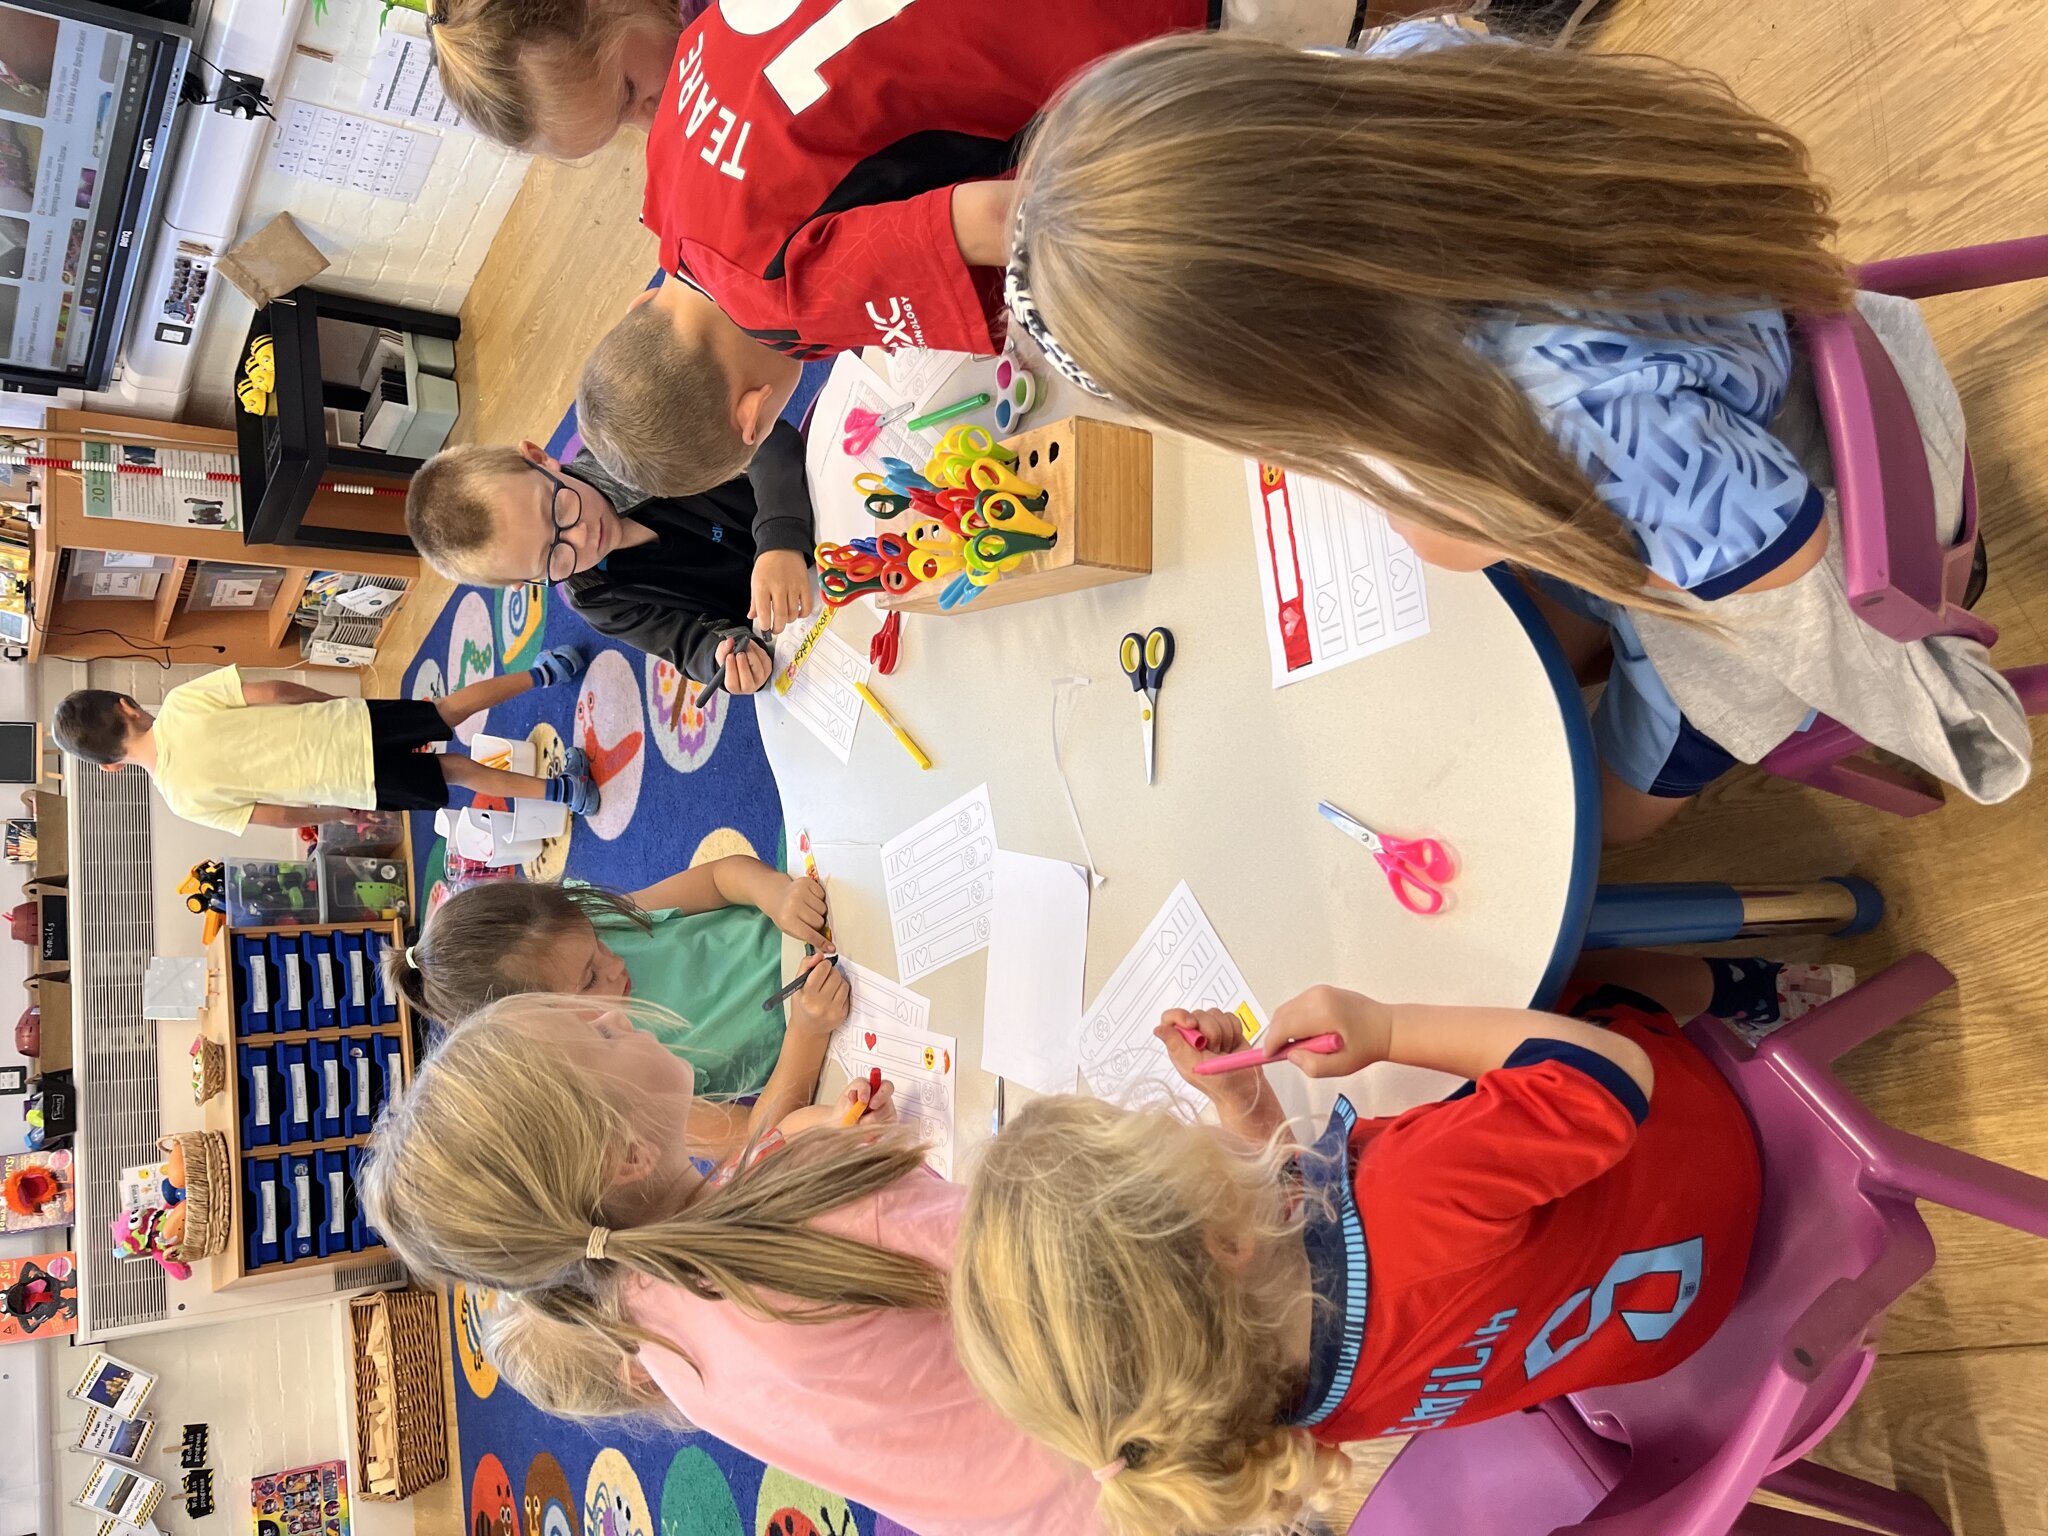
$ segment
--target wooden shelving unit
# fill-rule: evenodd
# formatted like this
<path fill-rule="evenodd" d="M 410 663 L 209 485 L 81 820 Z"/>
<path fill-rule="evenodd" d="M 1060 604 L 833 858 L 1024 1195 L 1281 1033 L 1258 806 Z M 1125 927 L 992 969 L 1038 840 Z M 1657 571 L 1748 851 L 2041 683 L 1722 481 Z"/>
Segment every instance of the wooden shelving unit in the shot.
<path fill-rule="evenodd" d="M 240 532 L 86 516 L 79 471 L 45 470 L 44 517 L 34 534 L 31 579 L 33 605 L 28 660 L 47 654 L 77 659 L 169 652 L 168 661 L 281 668 L 304 666 L 294 635 L 292 617 L 313 572 L 326 570 L 416 580 L 420 564 L 414 555 L 296 544 L 249 543 Z M 47 416 L 46 451 L 55 458 L 80 458 L 87 441 L 135 441 L 235 455 L 235 433 L 89 412 L 51 410 Z M 171 559 L 153 601 L 61 596 L 68 557 L 78 551 L 133 553 Z M 272 602 L 247 609 L 187 611 L 186 602 L 198 563 L 205 561 L 277 568 L 284 580 Z M 387 507 L 359 505 L 361 515 L 380 521 L 393 515 Z"/>
<path fill-rule="evenodd" d="M 386 921 L 271 927 L 223 928 L 208 948 L 208 997 L 199 1019 L 202 1036 L 225 1047 L 228 1057 L 225 1089 L 204 1104 L 205 1128 L 226 1135 L 234 1171 L 232 1234 L 226 1251 L 210 1260 L 209 1287 L 215 1290 L 278 1279 L 300 1277 L 321 1270 L 379 1262 L 389 1254 L 383 1245 L 250 1267 L 247 1261 L 248 1211 L 246 1196 L 245 1160 L 292 1157 L 367 1145 L 369 1133 L 246 1148 L 242 1141 L 243 1089 L 237 1046 L 361 1039 L 374 1035 L 397 1036 L 403 1081 L 410 1083 L 414 1069 L 411 1015 L 402 996 L 397 999 L 397 1022 L 279 1032 L 242 1030 L 238 1023 L 238 971 L 232 959 L 234 938 L 285 935 L 380 934 L 401 947 L 404 942 L 403 919 Z"/>

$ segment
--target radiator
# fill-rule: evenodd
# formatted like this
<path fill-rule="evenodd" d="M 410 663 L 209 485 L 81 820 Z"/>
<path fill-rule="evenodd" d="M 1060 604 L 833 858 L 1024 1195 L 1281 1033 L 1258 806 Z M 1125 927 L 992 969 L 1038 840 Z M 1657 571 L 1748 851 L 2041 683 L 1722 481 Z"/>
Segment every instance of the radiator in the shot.
<path fill-rule="evenodd" d="M 64 775 L 74 840 L 71 876 L 73 1039 L 79 1110 L 76 1242 L 80 1253 L 80 1332 L 87 1338 L 160 1321 L 168 1314 L 163 1271 L 155 1263 L 118 1261 L 112 1257 L 109 1224 L 120 1211 L 119 1170 L 156 1160 L 160 1124 L 156 1027 L 141 1014 L 146 961 L 155 951 L 152 910 L 149 778 L 139 771 L 104 773 L 67 756 Z"/>

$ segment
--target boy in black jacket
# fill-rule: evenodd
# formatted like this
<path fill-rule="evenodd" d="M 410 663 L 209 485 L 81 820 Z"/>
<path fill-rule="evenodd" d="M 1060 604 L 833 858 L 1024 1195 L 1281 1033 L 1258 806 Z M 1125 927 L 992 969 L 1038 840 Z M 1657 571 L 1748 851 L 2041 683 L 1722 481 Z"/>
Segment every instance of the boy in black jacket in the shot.
<path fill-rule="evenodd" d="M 607 473 L 587 452 L 562 465 L 531 441 L 517 447 L 468 445 L 437 453 L 413 478 L 408 496 L 407 527 L 423 558 L 450 579 L 495 587 L 540 580 L 554 586 L 594 629 L 670 662 L 701 685 L 720 677 L 733 693 L 752 693 L 765 684 L 773 668 L 769 650 L 757 642 L 734 654 L 735 640 L 751 625 L 772 634 L 814 610 L 810 563 L 815 538 L 800 435 L 788 423 L 777 423 L 743 476 L 697 495 L 645 498 Z"/>

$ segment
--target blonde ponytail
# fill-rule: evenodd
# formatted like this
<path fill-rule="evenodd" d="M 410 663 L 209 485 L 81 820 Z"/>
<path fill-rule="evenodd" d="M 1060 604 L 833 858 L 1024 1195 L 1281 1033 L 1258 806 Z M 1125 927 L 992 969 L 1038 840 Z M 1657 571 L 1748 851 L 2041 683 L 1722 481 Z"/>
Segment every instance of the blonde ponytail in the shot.
<path fill-rule="evenodd" d="M 923 1149 L 906 1129 L 812 1131 L 718 1185 L 705 1188 L 687 1165 L 690 1070 L 649 1040 L 645 1057 L 623 1057 L 599 1028 L 683 1022 L 647 1002 L 525 994 L 491 1004 L 454 1029 L 378 1124 L 359 1186 L 370 1219 L 408 1269 L 431 1279 L 517 1294 L 516 1347 L 501 1366 L 516 1387 L 573 1414 L 644 1411 L 650 1400 L 632 1359 L 649 1339 L 627 1319 L 624 1287 L 634 1275 L 731 1302 L 754 1315 L 800 1324 L 883 1306 L 933 1310 L 944 1306 L 944 1278 L 923 1260 L 817 1229 L 816 1220 L 919 1171 Z"/>
<path fill-rule="evenodd" d="M 1829 198 L 1795 136 L 1737 103 L 1721 82 L 1656 61 L 1478 43 L 1398 57 L 1317 56 L 1233 35 L 1179 35 L 1113 55 L 1076 79 L 1041 118 L 1020 170 L 1019 266 L 1050 335 L 1105 391 L 1143 416 L 1244 454 L 1346 485 L 1421 528 L 1496 547 L 1512 561 L 1613 600 L 1692 621 L 1691 610 L 1651 586 L 1629 531 L 1540 422 L 1515 382 L 1469 344 L 1474 332 L 1497 317 L 1561 318 L 1579 310 L 1724 314 L 1773 304 L 1798 313 L 1840 311 L 1852 296 L 1847 269 L 1833 252 Z"/>
<path fill-rule="evenodd" d="M 1289 1215 L 1278 1150 L 1248 1159 L 1212 1132 L 1162 1113 L 1131 1113 L 1086 1097 L 1034 1100 L 987 1147 L 973 1173 L 957 1249 L 951 1304 L 960 1357 L 976 1387 L 1014 1424 L 1097 1475 L 1101 1521 L 1116 1536 L 1287 1530 L 1333 1509 L 1344 1482 L 1344 1463 L 1320 1452 L 1308 1432 L 1275 1423 L 1304 1383 L 1286 1361 L 1285 1330 L 1310 1303 L 1297 1218 Z"/>

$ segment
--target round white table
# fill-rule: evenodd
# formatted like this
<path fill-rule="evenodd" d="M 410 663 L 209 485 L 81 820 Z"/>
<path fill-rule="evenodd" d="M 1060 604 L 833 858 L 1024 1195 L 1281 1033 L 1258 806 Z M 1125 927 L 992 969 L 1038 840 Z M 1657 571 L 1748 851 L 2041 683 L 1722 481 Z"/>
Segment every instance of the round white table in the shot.
<path fill-rule="evenodd" d="M 1521 1006 L 1553 989 L 1578 951 L 1597 869 L 1597 791 L 1584 712 L 1554 643 L 1522 597 L 1484 576 L 1428 571 L 1429 635 L 1284 689 L 1272 686 L 1244 464 L 1235 456 L 1173 435 L 1154 434 L 1154 573 L 1118 584 L 1003 607 L 904 617 L 900 668 L 870 684 L 934 763 L 923 772 L 872 713 L 863 717 L 847 766 L 764 691 L 757 718 L 782 798 L 791 856 L 803 831 L 823 846 L 835 940 L 852 960 L 896 977 L 878 846 L 986 781 L 1001 848 L 1086 863 L 1053 759 L 1054 679 L 1086 676 L 1065 705 L 1064 761 L 1098 874 L 1089 920 L 1085 1005 L 1184 878 L 1267 1012 L 1318 981 L 1393 999 Z M 931 1028 L 959 1038 L 956 1155 L 988 1134 L 996 1080 L 980 1069 L 985 950 L 908 984 L 932 1000 Z M 1386 833 L 1441 837 L 1460 861 L 1449 912 L 1420 918 L 1399 907 L 1370 854 L 1315 813 L 1325 798 Z M 1178 654 L 1159 694 L 1156 784 L 1145 784 L 1137 698 L 1117 664 L 1121 636 L 1160 624 L 1175 631 Z M 1441 1075 L 1383 1066 L 1340 1085 L 1364 1113 L 1387 1113 L 1441 1094 Z M 871 527 L 850 488 L 817 487 L 820 538 L 844 539 Z M 831 630 L 863 653 L 880 617 L 866 600 L 839 613 Z M 1292 1109 L 1324 1109 L 1330 1093 L 1305 1094 L 1298 1074 L 1275 1072 Z M 1057 421 L 1073 395 L 1062 388 L 1028 425 Z M 1010 1084 L 1009 1112 L 1027 1096 Z"/>

